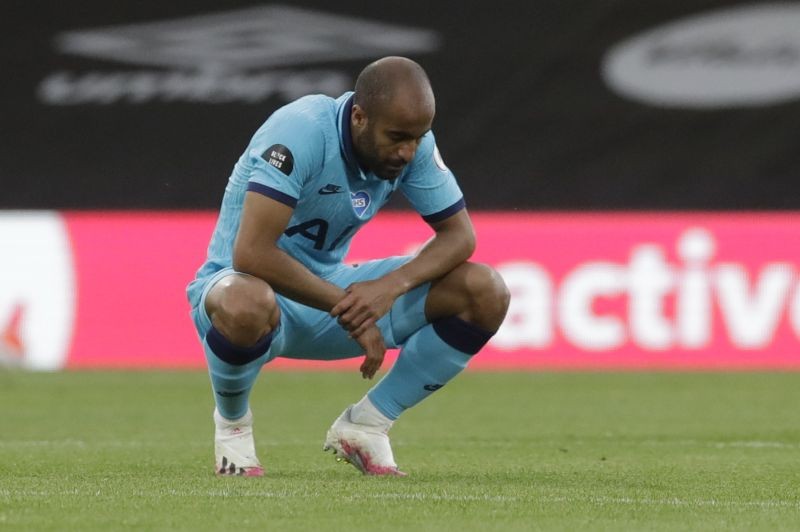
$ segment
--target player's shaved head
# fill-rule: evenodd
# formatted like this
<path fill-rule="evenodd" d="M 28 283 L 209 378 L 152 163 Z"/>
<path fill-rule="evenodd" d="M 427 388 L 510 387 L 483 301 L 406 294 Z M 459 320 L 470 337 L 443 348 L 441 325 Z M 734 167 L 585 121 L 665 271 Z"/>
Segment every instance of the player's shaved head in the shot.
<path fill-rule="evenodd" d="M 402 104 L 415 106 L 421 111 L 428 112 L 432 116 L 435 111 L 435 100 L 428 76 L 422 67 L 417 63 L 407 58 L 394 56 L 390 56 L 378 60 L 366 66 L 359 75 L 356 81 L 354 103 L 360 107 L 369 115 L 379 114 L 397 100 L 402 100 Z"/>
<path fill-rule="evenodd" d="M 430 130 L 435 113 L 435 102 L 429 79 L 421 66 L 409 59 L 401 57 L 386 57 L 370 64 L 363 70 L 357 79 L 351 115 L 351 132 L 354 150 L 361 166 L 370 170 L 381 179 L 393 179 L 399 176 L 412 159 L 425 134 Z"/>

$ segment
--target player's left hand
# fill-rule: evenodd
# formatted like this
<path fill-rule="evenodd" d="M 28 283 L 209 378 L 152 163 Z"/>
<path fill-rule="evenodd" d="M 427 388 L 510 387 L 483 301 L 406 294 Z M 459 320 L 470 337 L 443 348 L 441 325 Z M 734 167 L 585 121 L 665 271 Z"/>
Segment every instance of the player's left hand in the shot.
<path fill-rule="evenodd" d="M 345 290 L 346 296 L 334 306 L 330 313 L 331 317 L 336 317 L 343 328 L 350 332 L 351 337 L 357 338 L 389 311 L 398 295 L 395 288 L 381 278 L 376 280 L 360 282 L 349 285 Z"/>
<path fill-rule="evenodd" d="M 381 366 L 384 359 L 386 349 L 383 337 L 380 331 L 375 325 L 367 328 L 363 334 L 354 338 L 364 350 L 365 359 L 360 367 L 360 371 L 364 379 L 372 379 L 377 371 Z"/>

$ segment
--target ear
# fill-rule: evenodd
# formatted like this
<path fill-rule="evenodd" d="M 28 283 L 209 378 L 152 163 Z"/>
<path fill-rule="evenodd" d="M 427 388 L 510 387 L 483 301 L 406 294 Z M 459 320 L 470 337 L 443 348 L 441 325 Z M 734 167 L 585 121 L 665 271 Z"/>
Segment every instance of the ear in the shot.
<path fill-rule="evenodd" d="M 353 104 L 351 112 L 351 122 L 352 126 L 358 127 L 360 129 L 364 128 L 367 124 L 368 120 L 366 113 L 358 104 Z"/>

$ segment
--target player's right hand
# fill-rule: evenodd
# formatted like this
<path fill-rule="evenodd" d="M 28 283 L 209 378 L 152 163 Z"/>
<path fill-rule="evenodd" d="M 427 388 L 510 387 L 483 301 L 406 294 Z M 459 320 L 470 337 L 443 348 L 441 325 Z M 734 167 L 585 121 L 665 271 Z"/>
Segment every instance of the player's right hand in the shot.
<path fill-rule="evenodd" d="M 382 334 L 377 326 L 373 325 L 365 330 L 362 334 L 354 338 L 365 351 L 365 358 L 360 368 L 363 379 L 372 379 L 384 360 L 386 348 Z"/>

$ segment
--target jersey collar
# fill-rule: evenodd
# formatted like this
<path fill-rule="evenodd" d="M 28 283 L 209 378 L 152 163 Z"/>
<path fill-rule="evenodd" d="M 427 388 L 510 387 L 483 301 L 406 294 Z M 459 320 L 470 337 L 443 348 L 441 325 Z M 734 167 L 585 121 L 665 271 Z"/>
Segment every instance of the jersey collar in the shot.
<path fill-rule="evenodd" d="M 353 148 L 351 132 L 351 122 L 350 120 L 354 97 L 354 93 L 350 92 L 345 95 L 346 97 L 340 106 L 339 113 L 338 128 L 339 132 L 340 148 L 343 156 L 348 165 L 356 172 L 358 177 L 363 180 L 368 179 L 364 171 L 358 163 Z"/>

